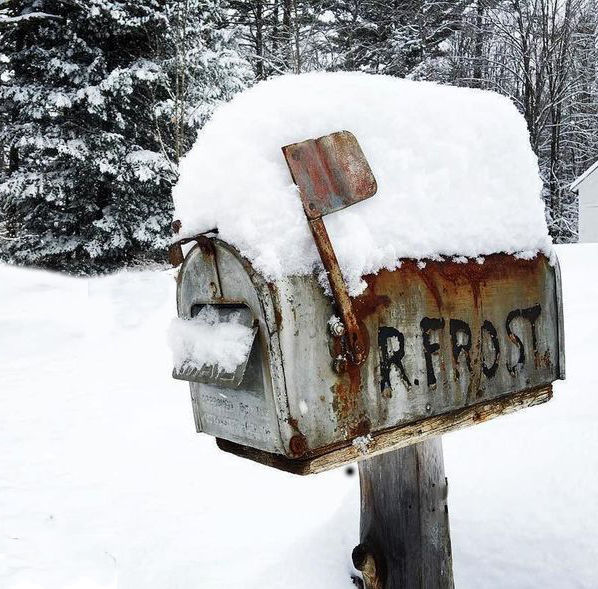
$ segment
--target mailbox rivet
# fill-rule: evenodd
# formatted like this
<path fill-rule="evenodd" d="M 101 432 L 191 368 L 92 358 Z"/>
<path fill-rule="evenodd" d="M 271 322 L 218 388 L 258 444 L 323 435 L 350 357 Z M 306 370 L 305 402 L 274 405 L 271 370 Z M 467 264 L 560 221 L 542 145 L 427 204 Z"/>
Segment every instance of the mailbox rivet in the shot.
<path fill-rule="evenodd" d="M 296 434 L 290 439 L 289 446 L 292 453 L 296 456 L 300 456 L 306 453 L 308 449 L 307 442 L 305 438 L 302 434 Z"/>
<path fill-rule="evenodd" d="M 430 403 L 429 403 L 427 404 L 426 404 L 425 408 L 427 412 L 430 412 L 432 408 Z"/>
<path fill-rule="evenodd" d="M 329 329 L 331 334 L 336 337 L 340 337 L 344 335 L 345 331 L 345 327 L 341 321 L 339 320 L 329 321 Z"/>
<path fill-rule="evenodd" d="M 333 364 L 333 369 L 336 374 L 342 374 L 346 372 L 347 366 L 347 362 L 346 358 L 342 357 L 338 357 L 334 359 Z"/>

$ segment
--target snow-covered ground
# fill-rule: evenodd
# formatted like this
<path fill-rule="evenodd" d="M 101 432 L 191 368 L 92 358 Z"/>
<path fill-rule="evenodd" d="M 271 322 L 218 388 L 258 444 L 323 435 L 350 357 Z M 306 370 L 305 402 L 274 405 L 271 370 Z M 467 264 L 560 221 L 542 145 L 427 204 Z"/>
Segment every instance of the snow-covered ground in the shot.
<path fill-rule="evenodd" d="M 350 553 L 358 538 L 358 481 L 341 470 L 301 479 L 218 452 L 211 438 L 195 435 L 187 384 L 171 380 L 171 359 L 166 334 L 174 309 L 174 280 L 170 272 L 128 272 L 88 281 L 35 271 L 0 266 L 0 588 L 5 589 L 246 589 L 352 589 Z M 598 584 L 598 381 L 595 364 L 598 315 L 598 245 L 558 246 L 564 279 L 568 382 L 558 383 L 552 403 L 444 437 L 456 584 L 458 589 L 595 588 Z"/>

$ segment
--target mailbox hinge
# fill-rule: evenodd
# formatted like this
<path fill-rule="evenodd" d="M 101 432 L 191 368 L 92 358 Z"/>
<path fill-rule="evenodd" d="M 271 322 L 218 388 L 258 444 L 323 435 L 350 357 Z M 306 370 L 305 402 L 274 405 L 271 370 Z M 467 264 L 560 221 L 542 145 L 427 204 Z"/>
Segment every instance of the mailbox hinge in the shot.
<path fill-rule="evenodd" d="M 369 165 L 355 137 L 347 130 L 322 137 L 284 146 L 282 150 L 294 181 L 299 189 L 301 199 L 310 228 L 328 279 L 335 303 L 345 328 L 345 334 L 350 360 L 353 364 L 360 365 L 366 360 L 369 352 L 369 340 L 366 329 L 358 320 L 334 250 L 323 221 L 323 216 L 342 209 L 373 196 L 377 189 L 376 182 Z"/>

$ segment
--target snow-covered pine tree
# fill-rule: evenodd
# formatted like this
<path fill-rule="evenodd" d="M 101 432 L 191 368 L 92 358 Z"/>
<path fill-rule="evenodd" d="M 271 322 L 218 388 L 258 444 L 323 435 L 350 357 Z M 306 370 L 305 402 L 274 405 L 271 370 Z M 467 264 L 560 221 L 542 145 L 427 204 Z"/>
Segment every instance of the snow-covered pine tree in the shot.
<path fill-rule="evenodd" d="M 476 0 L 405 0 L 401 2 L 381 2 L 377 0 L 363 0 L 359 2 L 352 0 L 325 0 L 324 5 L 328 12 L 329 36 L 339 57 L 334 69 L 358 70 L 404 77 L 426 60 L 434 59 L 443 54 L 442 44 L 462 26 L 463 14 Z M 493 4 L 498 0 L 486 0 L 486 4 Z"/>
<path fill-rule="evenodd" d="M 0 179 L 0 250 L 3 260 L 76 272 L 103 271 L 139 260 L 160 259 L 170 235 L 171 189 L 177 173 L 176 162 L 193 141 L 195 132 L 218 102 L 228 99 L 247 82 L 249 67 L 239 58 L 230 33 L 222 29 L 223 10 L 217 0 L 14 0 L 0 4 L 0 54 L 8 58 L 0 75 L 0 118 L 6 118 L 0 137 L 9 157 Z"/>

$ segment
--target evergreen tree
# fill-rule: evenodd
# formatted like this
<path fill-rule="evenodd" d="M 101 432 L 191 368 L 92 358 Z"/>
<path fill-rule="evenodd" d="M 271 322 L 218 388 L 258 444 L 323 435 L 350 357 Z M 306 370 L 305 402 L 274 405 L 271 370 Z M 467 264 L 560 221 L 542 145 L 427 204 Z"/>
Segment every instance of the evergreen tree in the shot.
<path fill-rule="evenodd" d="M 228 31 L 222 29 L 222 11 L 217 0 L 13 0 L 0 15 L 0 55 L 7 56 L 0 77 L 0 116 L 7 120 L 0 132 L 0 143 L 8 152 L 8 162 L 0 179 L 0 252 L 5 260 L 83 273 L 117 267 L 134 260 L 161 259 L 170 235 L 171 187 L 176 179 L 178 158 L 189 148 L 196 131 L 218 102 L 227 99 L 246 84 L 248 67 L 238 56 Z"/>
<path fill-rule="evenodd" d="M 462 15 L 475 0 L 407 0 L 387 2 L 376 0 L 328 0 L 326 7 L 332 16 L 328 21 L 336 51 L 340 57 L 336 69 L 355 70 L 399 76 L 406 76 L 425 60 L 432 59 L 443 54 L 442 44 L 463 25 Z"/>
<path fill-rule="evenodd" d="M 318 17 L 322 15 L 324 0 L 228 0 L 230 21 L 239 27 L 242 49 L 253 65 L 255 79 L 259 81 L 274 75 L 289 73 L 300 73 L 324 68 L 325 64 L 319 60 L 323 57 L 325 62 L 329 60 L 327 43 L 323 43 L 323 53 L 320 52 L 322 41 L 320 33 L 322 27 Z"/>

